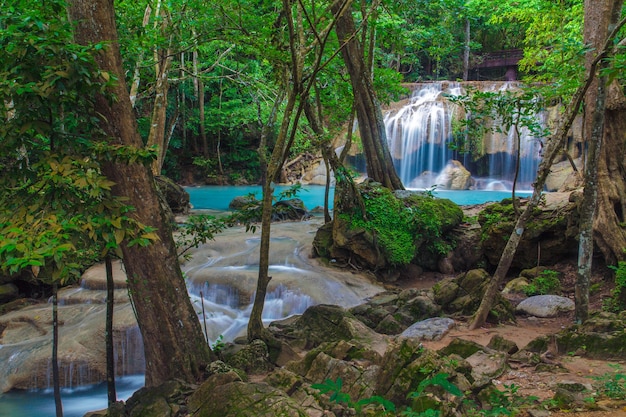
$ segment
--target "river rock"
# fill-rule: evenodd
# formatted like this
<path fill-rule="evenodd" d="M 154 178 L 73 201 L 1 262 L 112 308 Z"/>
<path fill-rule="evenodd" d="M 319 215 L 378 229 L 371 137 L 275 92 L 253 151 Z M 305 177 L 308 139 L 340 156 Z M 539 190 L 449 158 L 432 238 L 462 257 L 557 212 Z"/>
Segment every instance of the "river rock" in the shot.
<path fill-rule="evenodd" d="M 237 196 L 232 199 L 229 204 L 228 208 L 231 210 L 241 210 L 248 207 L 253 206 L 251 207 L 256 207 L 260 206 L 260 201 L 256 199 L 255 195 L 246 195 L 244 196 Z"/>
<path fill-rule="evenodd" d="M 465 190 L 469 189 L 475 183 L 470 172 L 466 169 L 460 161 L 454 160 L 450 160 L 437 177 L 436 182 L 437 186 L 446 190 Z"/>
<path fill-rule="evenodd" d="M 293 220 L 302 221 L 310 218 L 312 216 L 308 212 L 306 207 L 301 199 L 297 198 L 280 200 L 275 203 L 273 207 L 272 221 L 284 221 Z"/>
<path fill-rule="evenodd" d="M 563 313 L 573 311 L 575 307 L 574 302 L 568 298 L 554 295 L 539 295 L 537 296 L 529 297 L 518 304 L 516 308 L 516 313 L 523 314 L 527 314 L 533 316 L 546 318 L 547 317 L 556 317 Z"/>
<path fill-rule="evenodd" d="M 446 317 L 435 317 L 421 321 L 414 324 L 402 332 L 401 336 L 404 337 L 414 338 L 420 340 L 439 340 L 453 328 L 454 328 L 455 324 L 454 320 Z"/>

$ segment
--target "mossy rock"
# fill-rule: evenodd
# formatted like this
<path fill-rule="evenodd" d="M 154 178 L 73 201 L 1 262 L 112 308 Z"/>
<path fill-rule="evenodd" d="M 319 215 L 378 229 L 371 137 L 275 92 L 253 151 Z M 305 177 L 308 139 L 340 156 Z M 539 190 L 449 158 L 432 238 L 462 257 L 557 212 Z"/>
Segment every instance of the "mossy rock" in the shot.
<path fill-rule="evenodd" d="M 447 278 L 443 280 L 438 282 L 434 285 L 432 289 L 434 294 L 434 301 L 438 304 L 444 307 L 451 303 L 457 296 L 459 290 L 459 286 L 453 278 Z"/>
<path fill-rule="evenodd" d="M 557 209 L 536 208 L 527 223 L 511 266 L 522 269 L 535 267 L 537 263 L 537 256 L 540 247 L 541 262 L 547 265 L 553 264 L 561 260 L 577 254 L 578 248 L 577 238 L 579 217 L 576 203 L 570 203 Z M 516 220 L 513 210 L 511 199 L 506 199 L 501 202 L 489 205 L 479 213 L 478 220 L 481 226 L 481 235 L 483 251 L 490 264 L 497 265 L 515 224 Z M 524 210 L 523 204 L 519 209 Z"/>
<path fill-rule="evenodd" d="M 483 346 L 475 342 L 463 339 L 456 338 L 451 341 L 447 346 L 443 348 L 438 351 L 440 355 L 444 356 L 457 355 L 462 358 L 465 359 L 469 357 L 477 352 L 486 350 Z"/>

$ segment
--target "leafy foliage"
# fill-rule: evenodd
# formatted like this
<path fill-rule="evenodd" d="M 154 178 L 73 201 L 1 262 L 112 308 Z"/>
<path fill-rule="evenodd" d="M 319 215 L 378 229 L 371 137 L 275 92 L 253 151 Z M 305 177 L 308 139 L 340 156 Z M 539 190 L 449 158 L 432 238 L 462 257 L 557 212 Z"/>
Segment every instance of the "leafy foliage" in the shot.
<path fill-rule="evenodd" d="M 94 142 L 105 137 L 98 127 L 98 117 L 93 108 L 93 97 L 104 92 L 109 83 L 114 82 L 109 75 L 98 70 L 92 56 L 106 45 L 81 46 L 73 43 L 70 24 L 63 19 L 48 19 L 51 14 L 64 16 L 65 5 L 60 1 L 29 3 L 29 7 L 8 7 L 0 18 L 0 44 L 7 53 L 0 65 L 0 116 L 5 121 L 0 127 L 0 225 L 0 234 L 5 237 L 0 245 L 1 268 L 9 274 L 28 268 L 46 271 L 42 276 L 62 284 L 76 277 L 84 266 L 101 256 L 112 254 L 121 255 L 120 245 L 124 240 L 130 245 L 145 245 L 158 238 L 152 229 L 137 222 L 132 216 L 132 210 L 122 199 L 114 197 L 111 191 L 114 184 L 102 174 L 101 161 L 123 160 L 127 162 L 143 162 L 151 159 L 152 153 L 149 149 L 136 150 Z"/>
<path fill-rule="evenodd" d="M 354 408 L 357 413 L 361 413 L 363 407 L 372 404 L 377 404 L 382 406 L 385 413 L 384 414 L 394 413 L 396 409 L 395 405 L 391 402 L 379 396 L 368 397 L 355 402 L 351 399 L 350 395 L 341 391 L 343 386 L 343 381 L 340 377 L 335 380 L 326 379 L 324 383 L 316 384 L 312 384 L 311 388 L 319 390 L 323 394 L 330 394 L 329 401 L 344 404 L 350 408 Z"/>
<path fill-rule="evenodd" d="M 622 373 L 622 368 L 619 364 L 609 365 L 615 370 L 612 372 L 607 372 L 601 376 L 593 377 L 596 383 L 597 390 L 599 395 L 614 399 L 623 400 L 626 396 L 626 374 Z"/>
<path fill-rule="evenodd" d="M 524 288 L 524 292 L 529 296 L 536 295 L 559 294 L 561 290 L 561 285 L 558 271 L 557 271 L 547 269 L 542 271 L 538 276 L 534 278 L 530 284 Z"/>
<path fill-rule="evenodd" d="M 615 272 L 615 286 L 611 294 L 611 298 L 606 300 L 605 301 L 604 308 L 609 311 L 615 312 L 619 312 L 626 309 L 626 261 L 619 261 L 617 266 L 608 266 Z"/>

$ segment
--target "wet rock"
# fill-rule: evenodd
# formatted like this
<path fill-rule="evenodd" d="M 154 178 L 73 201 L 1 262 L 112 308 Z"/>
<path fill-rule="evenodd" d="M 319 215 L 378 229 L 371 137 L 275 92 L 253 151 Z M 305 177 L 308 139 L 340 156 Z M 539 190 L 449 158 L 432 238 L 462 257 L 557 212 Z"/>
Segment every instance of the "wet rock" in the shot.
<path fill-rule="evenodd" d="M 446 165 L 437 178 L 437 185 L 443 189 L 450 190 L 468 190 L 475 182 L 470 173 L 462 164 L 460 161 L 454 160 L 450 160 Z"/>
<path fill-rule="evenodd" d="M 533 316 L 545 318 L 548 317 L 556 317 L 560 315 L 575 310 L 574 302 L 568 298 L 554 295 L 539 295 L 527 298 L 518 304 L 516 308 L 516 313 L 521 314 L 527 314 Z"/>
<path fill-rule="evenodd" d="M 311 217 L 302 200 L 298 198 L 292 198 L 294 199 L 281 200 L 276 202 L 273 207 L 272 221 L 301 220 L 305 220 Z"/>
<path fill-rule="evenodd" d="M 232 199 L 229 204 L 228 208 L 231 210 L 241 210 L 250 207 L 250 206 L 255 207 L 260 207 L 261 202 L 253 195 L 246 195 L 244 196 L 237 196 Z"/>

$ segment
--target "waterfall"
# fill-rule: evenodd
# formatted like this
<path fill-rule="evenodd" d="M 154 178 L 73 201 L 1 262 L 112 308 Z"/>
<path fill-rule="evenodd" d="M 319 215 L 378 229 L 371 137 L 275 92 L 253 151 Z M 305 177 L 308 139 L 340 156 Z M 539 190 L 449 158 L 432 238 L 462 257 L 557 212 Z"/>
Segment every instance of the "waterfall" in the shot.
<path fill-rule="evenodd" d="M 424 189 L 434 186 L 443 187 L 438 181 L 438 177 L 451 160 L 459 160 L 472 175 L 473 189 L 510 189 L 514 176 L 517 144 L 513 127 L 507 134 L 493 132 L 486 135 L 482 141 L 483 146 L 480 155 L 460 154 L 452 148 L 453 122 L 458 113 L 458 107 L 447 100 L 446 95 L 460 95 L 464 93 L 462 83 L 432 83 L 417 85 L 408 103 L 398 110 L 388 112 L 385 116 L 386 132 L 390 150 L 397 171 L 404 185 L 408 188 L 417 188 Z M 520 170 L 518 181 L 518 189 L 529 188 L 535 177 L 540 159 L 541 143 L 539 138 L 535 138 L 525 128 L 521 130 Z M 483 90 L 504 90 L 516 87 L 514 83 L 490 83 L 482 86 Z M 545 124 L 546 115 L 537 113 L 538 122 Z"/>

